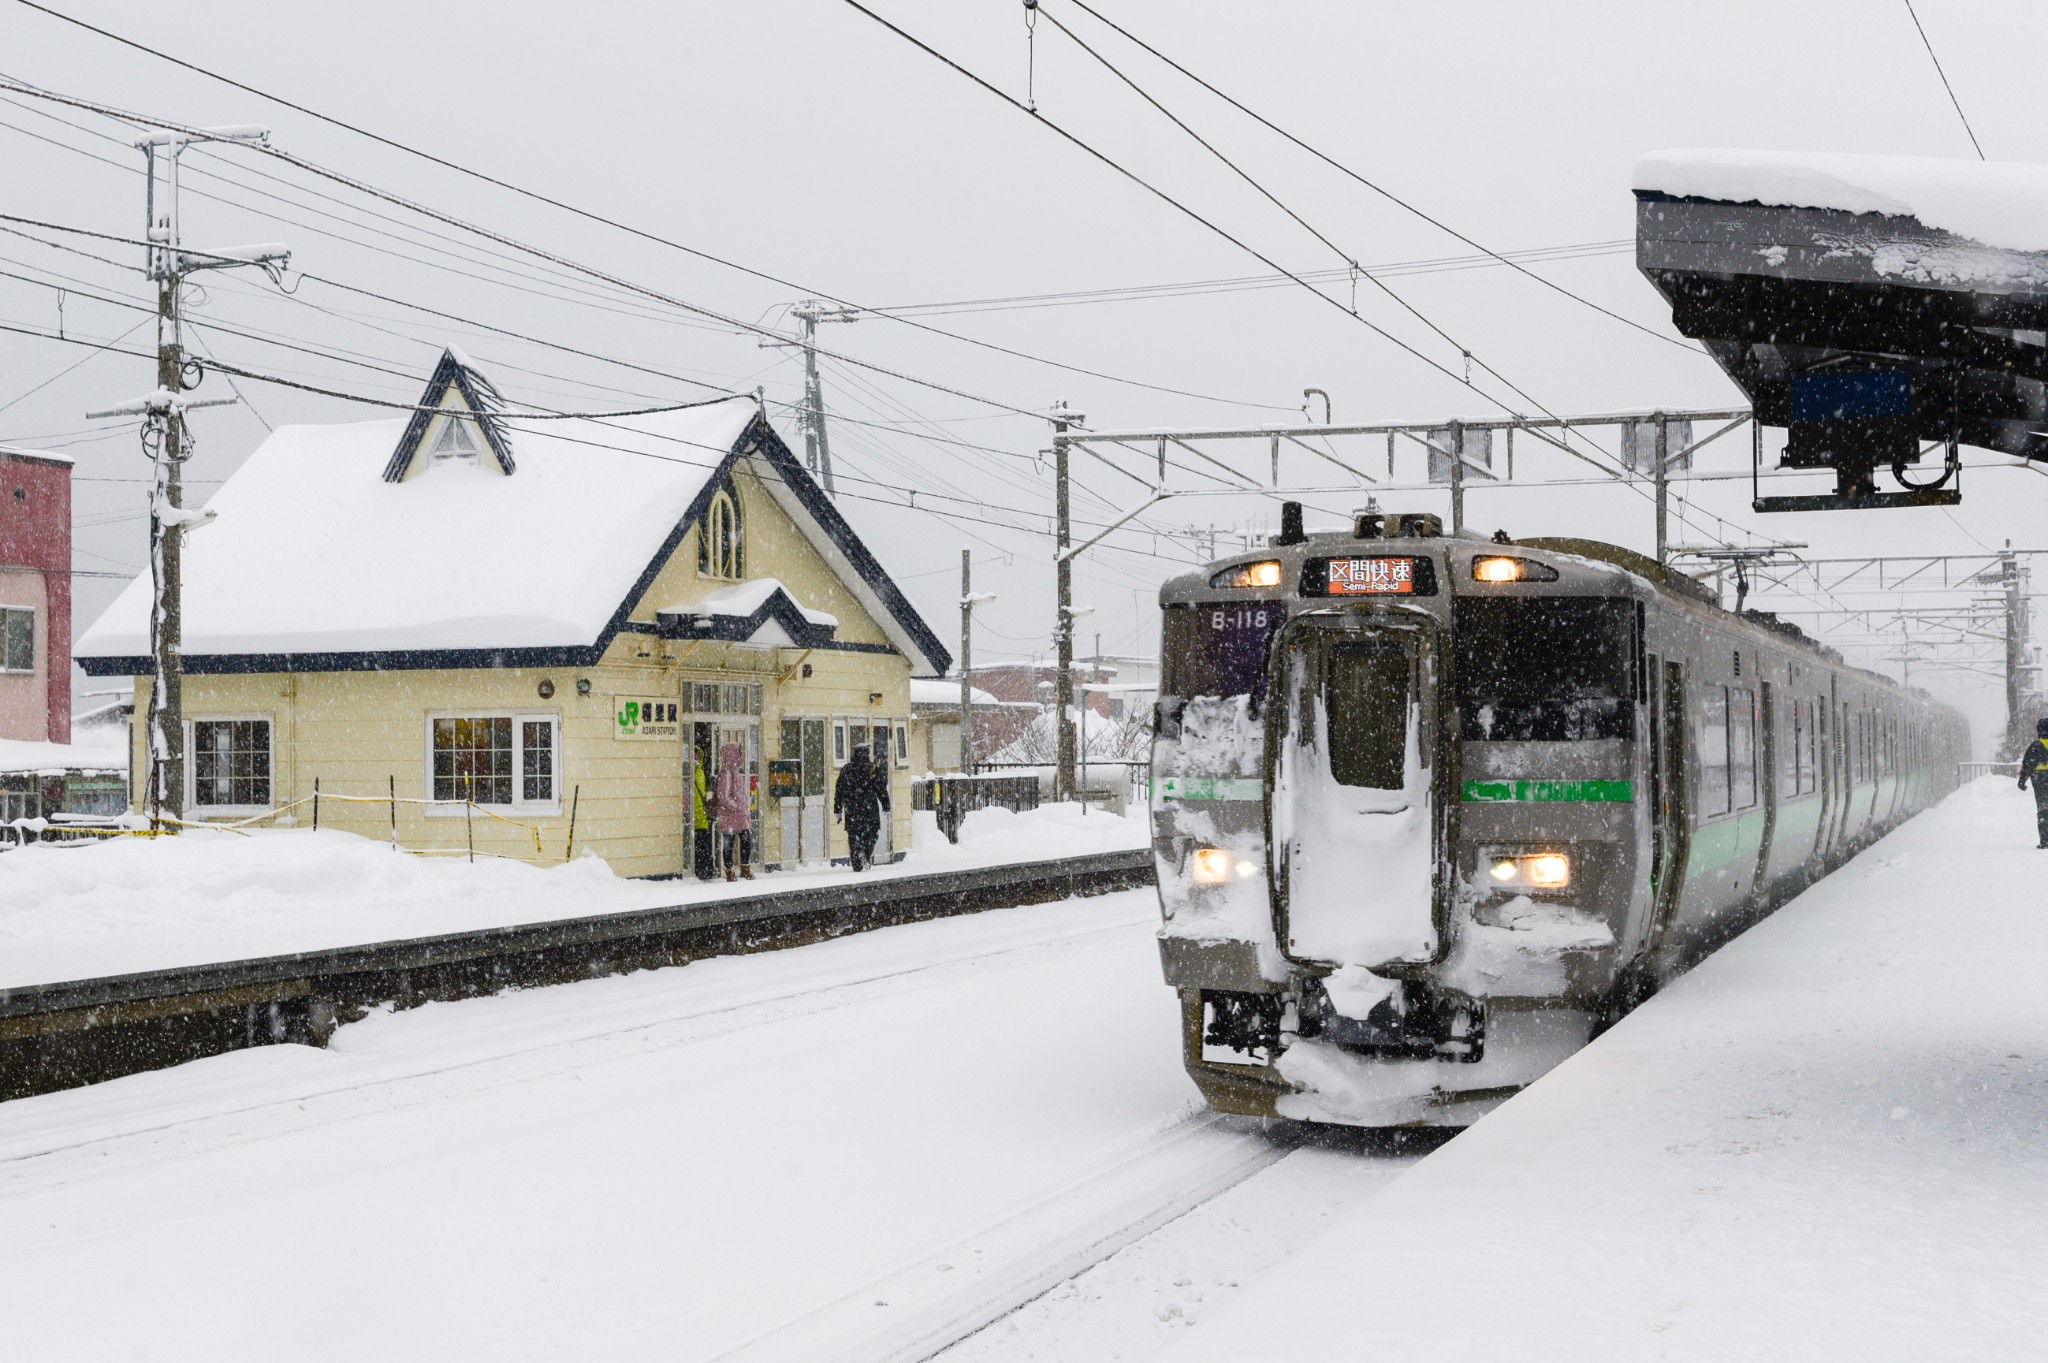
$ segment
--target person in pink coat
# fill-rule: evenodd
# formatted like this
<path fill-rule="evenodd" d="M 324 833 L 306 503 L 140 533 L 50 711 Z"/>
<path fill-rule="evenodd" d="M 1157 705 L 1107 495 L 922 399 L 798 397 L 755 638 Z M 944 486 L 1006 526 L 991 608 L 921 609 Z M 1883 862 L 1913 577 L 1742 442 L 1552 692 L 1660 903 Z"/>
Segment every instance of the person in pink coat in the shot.
<path fill-rule="evenodd" d="M 752 879 L 751 818 L 749 782 L 740 745 L 729 743 L 721 747 L 715 785 L 713 827 L 719 839 L 719 858 L 726 880 Z"/>

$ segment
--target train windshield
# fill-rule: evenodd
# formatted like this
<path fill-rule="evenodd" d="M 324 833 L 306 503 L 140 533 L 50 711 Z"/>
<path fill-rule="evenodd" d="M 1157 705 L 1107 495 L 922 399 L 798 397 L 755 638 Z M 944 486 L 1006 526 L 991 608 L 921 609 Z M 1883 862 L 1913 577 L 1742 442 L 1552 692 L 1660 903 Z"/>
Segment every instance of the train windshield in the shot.
<path fill-rule="evenodd" d="M 1255 696 L 1263 689 L 1268 641 L 1284 619 L 1284 609 L 1277 603 L 1244 602 L 1220 606 L 1172 607 L 1163 614 L 1162 693 L 1171 698 Z"/>
<path fill-rule="evenodd" d="M 1465 741 L 1576 741 L 1632 738 L 1636 695 L 1634 604 L 1626 599 L 1493 597 L 1460 599 L 1456 605 L 1454 647 L 1461 735 Z"/>

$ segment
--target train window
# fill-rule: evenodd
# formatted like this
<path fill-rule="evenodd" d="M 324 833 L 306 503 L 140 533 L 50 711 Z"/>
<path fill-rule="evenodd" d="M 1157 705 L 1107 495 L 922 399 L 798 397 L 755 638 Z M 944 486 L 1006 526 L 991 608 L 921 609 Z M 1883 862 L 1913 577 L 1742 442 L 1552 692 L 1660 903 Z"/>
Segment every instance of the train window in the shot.
<path fill-rule="evenodd" d="M 1329 755 L 1333 779 L 1344 785 L 1393 790 L 1404 788 L 1409 708 L 1409 656 L 1407 650 L 1395 643 L 1339 643 L 1332 648 L 1328 664 L 1326 694 Z"/>
<path fill-rule="evenodd" d="M 1738 810 L 1755 806 L 1758 800 L 1756 760 L 1757 739 L 1755 691 L 1730 688 L 1727 702 L 1728 783 L 1731 806 Z"/>
<path fill-rule="evenodd" d="M 1800 792 L 1801 768 L 1804 732 L 1804 708 L 1801 702 L 1793 699 L 1785 709 L 1785 715 L 1779 729 L 1782 740 L 1776 747 L 1778 792 L 1781 799 L 1795 796 Z"/>
<path fill-rule="evenodd" d="M 1706 816 L 1724 814 L 1730 811 L 1729 734 L 1729 689 L 1719 685 L 1708 685 L 1703 690 L 1703 714 L 1700 735 L 1701 813 Z"/>
<path fill-rule="evenodd" d="M 1269 640 L 1284 620 L 1284 610 L 1278 603 L 1234 602 L 1224 605 L 1175 606 L 1164 611 L 1162 641 L 1162 694 L 1173 697 L 1254 695 L 1255 701 L 1262 689 Z"/>
<path fill-rule="evenodd" d="M 1454 651 L 1462 738 L 1468 741 L 1575 741 L 1633 738 L 1638 679 L 1633 602 L 1591 598 L 1500 598 L 1459 598 L 1456 604 Z"/>

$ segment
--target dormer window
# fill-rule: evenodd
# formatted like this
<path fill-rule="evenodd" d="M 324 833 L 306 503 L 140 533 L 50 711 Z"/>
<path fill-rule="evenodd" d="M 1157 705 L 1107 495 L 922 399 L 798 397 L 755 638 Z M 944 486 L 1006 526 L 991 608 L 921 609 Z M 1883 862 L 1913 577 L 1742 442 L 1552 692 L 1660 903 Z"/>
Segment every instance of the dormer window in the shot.
<path fill-rule="evenodd" d="M 435 463 L 456 457 L 474 462 L 479 452 L 477 443 L 469 428 L 470 424 L 467 420 L 450 415 L 443 418 L 442 425 L 430 453 Z"/>
<path fill-rule="evenodd" d="M 735 489 L 728 480 L 715 490 L 704 514 L 700 538 L 699 572 L 712 577 L 737 580 L 744 576 L 743 530 L 739 504 Z"/>

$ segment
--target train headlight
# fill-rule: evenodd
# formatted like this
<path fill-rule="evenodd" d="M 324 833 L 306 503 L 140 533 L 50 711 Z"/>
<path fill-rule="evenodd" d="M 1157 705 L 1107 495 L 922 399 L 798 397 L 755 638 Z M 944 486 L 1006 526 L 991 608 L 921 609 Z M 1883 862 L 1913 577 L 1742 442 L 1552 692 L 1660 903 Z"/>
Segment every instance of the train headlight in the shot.
<path fill-rule="evenodd" d="M 1521 853 L 1496 851 L 1486 853 L 1482 858 L 1488 877 L 1502 888 L 1522 888 L 1548 891 L 1565 889 L 1570 885 L 1572 870 L 1569 855 L 1557 852 Z"/>
<path fill-rule="evenodd" d="M 1195 849 L 1191 859 L 1193 878 L 1197 884 L 1213 885 L 1226 882 L 1231 874 L 1233 857 L 1224 849 L 1209 847 Z"/>
<path fill-rule="evenodd" d="M 1278 561 L 1269 560 L 1243 564 L 1221 570 L 1212 576 L 1210 583 L 1211 588 L 1246 588 L 1279 586 L 1282 576 L 1282 564 Z"/>
<path fill-rule="evenodd" d="M 1481 556 L 1473 560 L 1472 569 L 1474 580 L 1487 583 L 1544 582 L 1558 581 L 1559 575 L 1555 568 L 1529 560 L 1506 556 Z"/>

